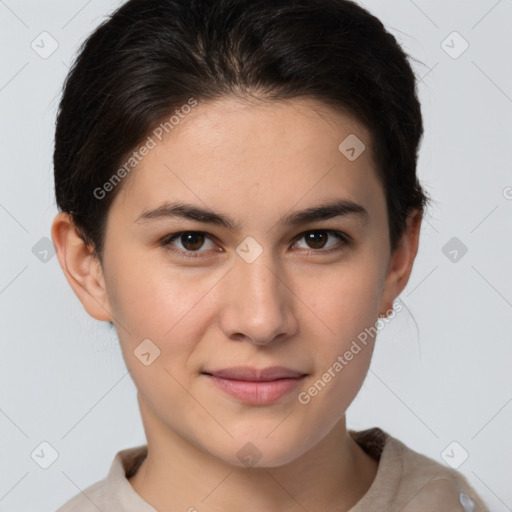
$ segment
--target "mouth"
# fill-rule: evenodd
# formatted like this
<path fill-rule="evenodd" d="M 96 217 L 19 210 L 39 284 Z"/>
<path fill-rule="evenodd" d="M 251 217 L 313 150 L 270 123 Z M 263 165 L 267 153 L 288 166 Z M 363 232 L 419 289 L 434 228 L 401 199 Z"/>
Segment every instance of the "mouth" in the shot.
<path fill-rule="evenodd" d="M 247 367 L 236 367 L 213 370 L 207 370 L 202 372 L 212 384 L 230 396 L 241 402 L 254 405 L 263 405 L 276 402 L 296 388 L 308 373 L 281 366 L 275 366 L 262 369 Z"/>

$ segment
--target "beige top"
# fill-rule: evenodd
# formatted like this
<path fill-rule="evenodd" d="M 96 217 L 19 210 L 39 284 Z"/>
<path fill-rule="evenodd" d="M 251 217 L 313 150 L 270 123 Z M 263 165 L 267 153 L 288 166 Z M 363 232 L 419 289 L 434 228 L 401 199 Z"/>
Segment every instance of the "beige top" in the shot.
<path fill-rule="evenodd" d="M 463 475 L 453 469 L 411 449 L 379 428 L 372 428 L 362 431 L 349 430 L 349 434 L 367 453 L 379 461 L 376 477 L 367 492 L 349 512 L 401 511 L 408 512 L 488 512 L 488 508 L 467 481 Z M 128 480 L 137 470 L 147 454 L 147 445 L 121 450 L 116 454 L 107 477 L 89 487 L 64 504 L 57 512 L 147 512 L 158 512 L 135 492 Z"/>

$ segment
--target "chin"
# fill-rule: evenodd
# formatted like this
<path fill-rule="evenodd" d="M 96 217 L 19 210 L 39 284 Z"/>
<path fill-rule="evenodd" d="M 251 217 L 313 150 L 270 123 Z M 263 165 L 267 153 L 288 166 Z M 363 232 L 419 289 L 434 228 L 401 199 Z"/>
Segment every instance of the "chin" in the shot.
<path fill-rule="evenodd" d="M 292 462 L 297 459 L 311 448 L 311 446 L 302 445 L 299 438 L 296 439 L 287 432 L 283 430 L 279 435 L 276 433 L 266 437 L 271 430 L 267 430 L 265 434 L 258 435 L 247 433 L 242 436 L 236 436 L 225 445 L 220 446 L 217 444 L 213 450 L 208 450 L 212 454 L 229 465 L 241 468 L 273 468 L 283 466 Z M 274 423 L 274 428 L 279 423 Z M 304 443 L 303 437 L 301 442 Z"/>

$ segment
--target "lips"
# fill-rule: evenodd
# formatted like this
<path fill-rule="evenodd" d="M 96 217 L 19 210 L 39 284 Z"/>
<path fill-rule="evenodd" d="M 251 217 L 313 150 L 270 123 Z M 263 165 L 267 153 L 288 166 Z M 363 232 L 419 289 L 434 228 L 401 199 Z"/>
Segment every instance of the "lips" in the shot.
<path fill-rule="evenodd" d="M 206 370 L 202 373 L 220 378 L 240 381 L 265 382 L 283 379 L 296 379 L 305 376 L 307 373 L 282 366 L 274 366 L 261 369 L 257 369 L 252 367 L 242 366 L 235 367 L 221 369 Z"/>
<path fill-rule="evenodd" d="M 261 369 L 249 367 L 234 367 L 215 370 L 202 371 L 211 384 L 239 402 L 252 405 L 269 405 L 279 401 L 298 387 L 307 374 L 303 372 L 282 366 L 274 366 Z"/>

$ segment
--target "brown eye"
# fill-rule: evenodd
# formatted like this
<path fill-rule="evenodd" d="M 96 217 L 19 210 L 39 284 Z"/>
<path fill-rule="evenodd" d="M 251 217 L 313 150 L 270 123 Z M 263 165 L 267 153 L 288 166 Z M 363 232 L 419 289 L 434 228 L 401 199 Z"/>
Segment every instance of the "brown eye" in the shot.
<path fill-rule="evenodd" d="M 195 232 L 186 232 L 179 237 L 183 247 L 188 250 L 194 251 L 200 249 L 204 242 L 205 238 L 204 233 Z"/>
<path fill-rule="evenodd" d="M 167 250 L 185 257 L 193 257 L 204 256 L 208 249 L 212 249 L 216 246 L 211 240 L 209 235 L 207 233 L 191 231 L 189 232 L 180 232 L 168 236 L 161 241 L 161 245 Z M 207 243 L 205 247 L 205 241 L 210 243 L 209 248 Z"/>
<path fill-rule="evenodd" d="M 328 238 L 328 234 L 324 232 L 310 232 L 305 235 L 305 238 L 310 247 L 314 249 L 322 249 L 325 244 Z"/>
<path fill-rule="evenodd" d="M 320 254 L 328 253 L 332 251 L 341 250 L 349 244 L 350 240 L 348 236 L 343 233 L 336 230 L 312 230 L 302 234 L 297 243 L 301 242 L 303 239 L 307 245 L 299 248 L 308 250 L 309 249 L 317 252 Z"/>

